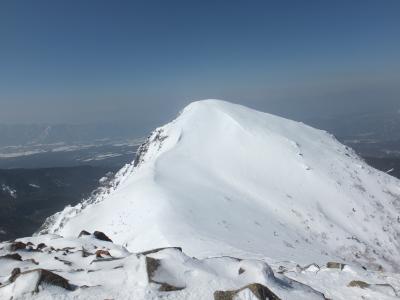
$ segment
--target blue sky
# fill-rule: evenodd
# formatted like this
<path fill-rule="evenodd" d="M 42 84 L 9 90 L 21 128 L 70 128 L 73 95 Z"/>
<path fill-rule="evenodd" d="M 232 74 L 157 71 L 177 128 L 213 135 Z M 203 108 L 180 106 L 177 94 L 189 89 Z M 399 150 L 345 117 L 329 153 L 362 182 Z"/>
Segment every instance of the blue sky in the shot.
<path fill-rule="evenodd" d="M 0 2 L 0 123 L 61 122 L 82 123 L 104 121 L 125 121 L 147 129 L 166 121 L 191 100 L 206 98 L 220 98 L 297 119 L 302 119 L 318 115 L 346 114 L 357 111 L 393 110 L 400 107 L 400 1 L 338 1 L 156 1 L 105 1 L 97 0 L 75 1 L 24 1 L 12 0 Z"/>

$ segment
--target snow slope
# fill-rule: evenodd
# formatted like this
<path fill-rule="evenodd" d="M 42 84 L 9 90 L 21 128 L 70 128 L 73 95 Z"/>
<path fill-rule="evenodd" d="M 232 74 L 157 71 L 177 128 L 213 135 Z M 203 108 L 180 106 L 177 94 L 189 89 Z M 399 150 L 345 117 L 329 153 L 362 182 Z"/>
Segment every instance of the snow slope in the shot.
<path fill-rule="evenodd" d="M 181 246 L 188 255 L 202 258 L 225 255 L 250 258 L 264 258 L 270 262 L 293 261 L 304 264 L 313 262 L 323 264 L 330 260 L 350 262 L 374 269 L 400 270 L 400 181 L 368 166 L 350 149 L 341 144 L 331 135 L 303 124 L 219 100 L 205 100 L 192 103 L 172 122 L 154 131 L 140 149 L 136 161 L 119 172 L 110 187 L 95 199 L 91 199 L 75 207 L 69 207 L 48 219 L 41 233 L 55 233 L 68 237 L 76 237 L 82 229 L 90 231 L 101 230 L 132 252 L 167 246 Z"/>

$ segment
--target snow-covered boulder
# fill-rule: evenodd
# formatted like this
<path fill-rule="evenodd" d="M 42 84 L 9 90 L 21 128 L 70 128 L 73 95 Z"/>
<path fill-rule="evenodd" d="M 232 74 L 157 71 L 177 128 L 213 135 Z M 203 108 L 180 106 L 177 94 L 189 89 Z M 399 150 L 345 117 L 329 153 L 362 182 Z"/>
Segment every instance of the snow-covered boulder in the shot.
<path fill-rule="evenodd" d="M 108 241 L 99 240 L 92 234 L 74 238 L 66 238 L 56 235 L 44 235 L 19 239 L 17 240 L 31 247 L 11 251 L 11 242 L 0 243 L 0 256 L 5 258 L 0 259 L 0 299 L 136 299 L 168 299 L 173 300 L 184 299 L 203 300 L 248 299 L 259 300 L 274 299 L 291 300 L 334 299 L 345 300 L 365 298 L 370 299 L 391 300 L 398 299 L 400 288 L 400 275 L 382 272 L 376 272 L 348 266 L 342 269 L 301 267 L 289 262 L 277 262 L 270 264 L 262 259 L 227 257 L 212 257 L 200 259 L 186 255 L 183 248 L 175 247 L 152 249 L 139 253 L 132 253 L 123 247 Z M 19 259 L 6 258 L 13 254 L 19 254 Z"/>

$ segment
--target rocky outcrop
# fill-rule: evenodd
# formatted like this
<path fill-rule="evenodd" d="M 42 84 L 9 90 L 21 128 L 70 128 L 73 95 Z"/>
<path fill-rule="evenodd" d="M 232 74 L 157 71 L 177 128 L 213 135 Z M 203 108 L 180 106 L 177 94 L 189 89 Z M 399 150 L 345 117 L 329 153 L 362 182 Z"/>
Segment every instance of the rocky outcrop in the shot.
<path fill-rule="evenodd" d="M 364 281 L 358 280 L 351 280 L 353 281 L 349 282 L 348 287 L 357 287 L 363 289 L 369 289 L 375 291 L 379 291 L 387 295 L 392 296 L 399 296 L 399 295 L 392 285 L 388 284 L 370 284 Z"/>
<path fill-rule="evenodd" d="M 151 146 L 156 147 L 159 149 L 161 148 L 163 141 L 168 137 L 164 134 L 164 130 L 161 128 L 155 129 L 152 133 L 138 149 L 134 162 L 134 167 L 136 167 L 142 164 L 146 159 L 146 155 L 148 151 Z"/>
<path fill-rule="evenodd" d="M 397 296 L 396 286 L 388 284 L 396 281 L 384 282 L 380 284 L 370 284 L 371 274 L 364 278 L 355 272 L 338 272 L 342 265 L 330 264 L 333 269 L 312 264 L 302 268 L 290 263 L 281 262 L 274 269 L 263 260 L 239 258 L 227 256 L 199 259 L 185 255 L 180 247 L 164 247 L 132 254 L 123 247 L 114 244 L 106 239 L 97 239 L 93 233 L 80 238 L 69 238 L 65 239 L 60 236 L 52 235 L 21 239 L 17 252 L 11 252 L 13 242 L 0 243 L 0 299 L 36 298 L 51 298 L 54 291 L 61 294 L 60 298 L 86 299 L 96 297 L 100 299 L 110 298 L 119 299 L 143 299 L 142 295 L 148 293 L 155 299 L 166 297 L 170 299 L 203 299 L 228 300 L 234 299 L 311 300 L 322 300 L 327 298 L 319 290 L 320 286 L 311 284 L 313 279 L 322 274 L 325 285 L 330 274 L 334 274 L 333 279 L 338 281 L 338 276 L 354 276 L 348 286 L 336 287 L 335 295 L 343 289 L 352 290 L 358 295 L 367 294 L 373 291 L 377 295 Z M 378 282 L 384 277 L 374 278 L 374 282 Z M 283 274 L 279 274 L 282 270 L 286 270 Z M 302 282 L 302 276 L 307 278 Z M 58 289 L 48 288 L 52 286 Z"/>
<path fill-rule="evenodd" d="M 26 245 L 27 246 L 25 243 L 18 241 L 14 241 L 16 242 L 12 242 L 9 246 L 11 251 L 14 251 L 26 249 Z"/>
<path fill-rule="evenodd" d="M 179 251 L 182 252 L 182 248 L 180 247 L 161 247 L 163 248 L 158 248 L 150 250 L 137 253 L 137 255 L 146 255 L 144 256 L 156 253 L 163 250 L 170 249 L 174 249 Z"/>
<path fill-rule="evenodd" d="M 45 243 L 39 243 L 36 248 L 37 250 L 41 250 L 47 247 Z"/>
<path fill-rule="evenodd" d="M 8 280 L 10 281 L 8 282 L 14 282 L 17 277 L 21 273 L 21 269 L 19 268 L 14 268 L 12 271 L 10 276 Z"/>
<path fill-rule="evenodd" d="M 94 231 L 93 234 L 94 237 L 99 240 L 110 242 L 112 242 L 112 240 L 104 233 L 100 231 Z M 83 230 L 79 233 L 78 238 L 79 238 L 92 235 L 91 233 L 85 230 Z"/>
<path fill-rule="evenodd" d="M 109 251 L 101 249 L 100 249 L 95 252 L 96 258 L 100 258 L 107 257 L 105 256 L 111 257 L 111 253 L 110 255 Z"/>
<path fill-rule="evenodd" d="M 178 291 L 183 289 L 186 287 L 180 287 L 174 286 L 166 282 L 164 282 L 158 281 L 154 279 L 154 276 L 156 272 L 161 266 L 161 261 L 157 259 L 149 257 L 146 257 L 146 268 L 148 280 L 150 283 L 154 283 L 158 285 L 159 285 L 158 291 L 162 291 L 169 292 L 174 291 Z M 160 251 L 160 249 L 155 249 L 154 252 L 150 251 L 149 252 L 151 253 L 155 253 Z"/>
<path fill-rule="evenodd" d="M 349 287 L 353 287 L 366 288 L 370 286 L 371 285 L 363 281 L 358 280 L 354 280 L 352 281 L 348 284 Z"/>
<path fill-rule="evenodd" d="M 343 270 L 343 269 L 346 265 L 346 264 L 335 262 L 328 262 L 326 266 L 327 268 L 334 269 L 338 269 Z"/>
<path fill-rule="evenodd" d="M 106 235 L 102 232 L 98 231 L 95 231 L 93 234 L 94 237 L 99 240 L 110 242 L 112 243 L 112 240 Z"/>
<path fill-rule="evenodd" d="M 0 259 L 9 259 L 13 260 L 22 261 L 22 259 L 21 255 L 20 255 L 17 253 L 10 253 L 12 254 L 8 254 L 1 256 L 0 255 Z"/>
<path fill-rule="evenodd" d="M 277 295 L 272 292 L 269 288 L 263 285 L 257 283 L 253 283 L 234 291 L 216 291 L 214 294 L 214 300 L 231 300 L 238 299 L 234 297 L 236 297 L 243 293 L 244 295 L 246 291 L 250 292 L 256 299 L 261 300 L 282 300 Z"/>
<path fill-rule="evenodd" d="M 87 236 L 91 234 L 87 231 L 85 230 L 83 230 L 79 233 L 78 238 L 79 238 L 83 236 Z"/>
<path fill-rule="evenodd" d="M 14 269 L 11 275 L 9 280 L 10 284 L 16 282 L 20 280 L 29 280 L 25 284 L 28 288 L 30 292 L 34 292 L 35 293 L 39 292 L 39 286 L 43 283 L 50 285 L 57 286 L 63 288 L 67 290 L 73 290 L 73 288 L 65 278 L 50 271 L 43 269 L 37 269 L 21 272 L 20 269 Z"/>

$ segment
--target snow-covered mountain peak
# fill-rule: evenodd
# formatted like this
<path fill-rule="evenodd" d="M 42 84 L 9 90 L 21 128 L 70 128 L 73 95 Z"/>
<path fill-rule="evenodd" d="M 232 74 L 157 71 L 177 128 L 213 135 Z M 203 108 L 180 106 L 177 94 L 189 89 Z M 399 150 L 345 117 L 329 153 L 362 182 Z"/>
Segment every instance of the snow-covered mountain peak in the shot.
<path fill-rule="evenodd" d="M 341 144 L 331 135 L 303 124 L 219 100 L 202 100 L 188 105 L 174 121 L 155 130 L 139 150 L 135 162 L 118 175 L 111 187 L 97 198 L 73 208 L 68 208 L 51 218 L 44 231 L 69 236 L 76 236 L 82 229 L 104 231 L 115 241 L 125 245 L 131 252 L 166 246 L 180 246 L 190 255 L 201 257 L 224 255 L 296 261 L 302 263 L 324 263 L 330 260 L 350 261 L 377 268 L 399 269 L 400 187 L 399 181 L 368 166 L 349 149 Z"/>

